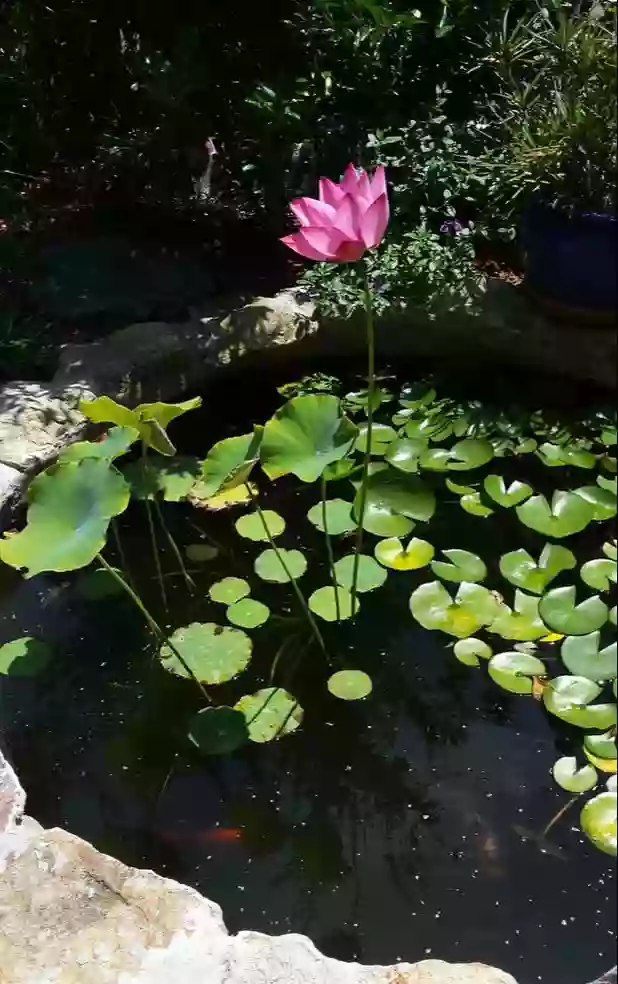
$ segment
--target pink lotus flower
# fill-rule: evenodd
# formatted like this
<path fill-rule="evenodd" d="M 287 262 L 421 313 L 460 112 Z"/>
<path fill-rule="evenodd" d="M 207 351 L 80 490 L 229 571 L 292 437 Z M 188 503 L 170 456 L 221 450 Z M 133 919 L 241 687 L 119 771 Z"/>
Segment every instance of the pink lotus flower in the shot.
<path fill-rule="evenodd" d="M 281 239 L 283 243 L 301 255 L 314 260 L 341 262 L 352 262 L 358 260 L 367 249 L 374 247 L 381 241 L 388 223 L 389 209 L 384 168 L 381 164 L 370 179 L 365 170 L 357 171 L 350 162 L 341 182 L 336 183 L 325 177 L 319 180 L 319 200 L 304 197 L 293 200 L 290 205 L 291 211 L 298 220 L 299 228 L 297 232 Z"/>

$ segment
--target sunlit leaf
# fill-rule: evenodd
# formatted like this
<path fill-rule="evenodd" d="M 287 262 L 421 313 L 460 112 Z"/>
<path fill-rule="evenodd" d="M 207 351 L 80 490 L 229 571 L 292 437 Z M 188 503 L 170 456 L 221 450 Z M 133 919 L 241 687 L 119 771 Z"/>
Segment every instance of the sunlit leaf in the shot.
<path fill-rule="evenodd" d="M 372 427 L 371 444 L 371 454 L 375 456 L 383 456 L 388 447 L 397 437 L 397 432 L 391 427 L 386 425 L 374 423 Z M 354 447 L 359 451 L 364 453 L 367 449 L 368 443 L 368 425 L 364 424 L 359 426 L 359 433 Z"/>
<path fill-rule="evenodd" d="M 565 756 L 556 761 L 552 769 L 552 773 L 555 780 L 563 789 L 575 794 L 586 792 L 594 787 L 598 781 L 597 771 L 590 764 L 578 767 L 576 758 Z"/>
<path fill-rule="evenodd" d="M 402 388 L 400 396 L 400 403 L 404 408 L 417 410 L 421 407 L 426 407 L 433 403 L 437 397 L 437 392 L 431 385 L 424 383 L 415 383 Z"/>
<path fill-rule="evenodd" d="M 482 640 L 472 637 L 461 639 L 454 644 L 454 653 L 457 659 L 462 663 L 469 666 L 480 666 L 480 658 L 488 660 L 492 657 L 492 648 Z"/>
<path fill-rule="evenodd" d="M 373 686 L 371 678 L 364 672 L 356 670 L 343 670 L 335 673 L 330 677 L 327 683 L 328 690 L 336 697 L 342 700 L 351 701 L 360 700 L 365 698 L 372 692 Z"/>
<path fill-rule="evenodd" d="M 589 679 L 578 676 L 560 676 L 553 679 L 543 691 L 543 699 L 547 710 L 562 720 L 581 728 L 603 730 L 608 728 L 616 723 L 616 704 L 591 704 L 601 694 L 601 687 Z"/>
<path fill-rule="evenodd" d="M 563 571 L 573 569 L 577 563 L 574 554 L 566 548 L 558 545 L 546 544 L 537 563 L 525 549 L 520 549 L 503 555 L 500 560 L 500 571 L 505 578 L 518 587 L 535 594 L 541 594 L 550 582 Z"/>
<path fill-rule="evenodd" d="M 204 487 L 199 479 L 191 489 L 187 497 L 188 501 L 195 507 L 209 511 L 215 512 L 245 505 L 250 502 L 252 497 L 257 494 L 257 488 L 250 483 L 223 489 L 211 496 L 204 495 Z"/>
<path fill-rule="evenodd" d="M 256 542 L 266 541 L 270 538 L 274 539 L 282 534 L 286 526 L 284 519 L 277 513 L 271 510 L 262 510 L 243 515 L 236 520 L 235 527 L 239 535 Z"/>
<path fill-rule="evenodd" d="M 250 637 L 240 629 L 209 623 L 193 623 L 189 625 L 175 630 L 170 637 L 171 646 L 166 642 L 161 648 L 159 657 L 164 668 L 175 675 L 185 678 L 195 677 L 203 683 L 215 685 L 231 680 L 244 670 L 251 660 L 252 644 Z M 174 649 L 180 653 L 182 660 L 175 654 Z M 188 672 L 187 665 L 193 673 Z"/>
<path fill-rule="evenodd" d="M 534 678 L 544 676 L 546 672 L 543 662 L 534 655 L 518 651 L 498 653 L 492 657 L 488 665 L 488 672 L 492 679 L 503 689 L 512 693 L 526 695 L 532 694 L 534 687 Z"/>
<path fill-rule="evenodd" d="M 359 554 L 357 591 L 361 593 L 369 591 L 381 586 L 387 578 L 387 572 L 370 556 Z M 350 554 L 337 561 L 334 566 L 337 583 L 348 589 L 352 589 L 355 554 Z"/>
<path fill-rule="evenodd" d="M 427 449 L 427 441 L 420 439 L 400 438 L 388 446 L 385 455 L 385 460 L 402 472 L 413 473 L 417 472 L 419 468 L 419 461 L 420 457 Z"/>
<path fill-rule="evenodd" d="M 461 485 L 449 477 L 445 478 L 445 485 L 449 490 L 458 495 L 476 495 L 478 491 L 474 486 L 468 485 Z"/>
<path fill-rule="evenodd" d="M 439 630 L 459 638 L 467 638 L 483 627 L 493 622 L 500 611 L 500 604 L 490 591 L 477 584 L 461 583 L 454 601 L 440 582 L 434 581 L 422 585 L 415 590 L 410 599 L 410 605 L 413 617 L 425 628 Z"/>
<path fill-rule="evenodd" d="M 460 504 L 463 509 L 470 514 L 482 518 L 487 518 L 495 512 L 483 503 L 479 492 L 463 495 L 460 499 Z"/>
<path fill-rule="evenodd" d="M 611 729 L 601 734 L 590 734 L 584 736 L 584 752 L 592 754 L 596 759 L 612 761 L 616 759 L 617 746 L 615 733 Z"/>
<path fill-rule="evenodd" d="M 231 604 L 226 613 L 227 619 L 233 624 L 243 628 L 252 629 L 263 625 L 268 619 L 270 615 L 270 611 L 268 607 L 261 602 L 250 598 L 244 598 L 232 604 Z"/>
<path fill-rule="evenodd" d="M 609 560 L 618 561 L 618 552 L 616 543 L 616 539 L 612 541 L 609 541 L 603 544 L 603 552 Z"/>
<path fill-rule="evenodd" d="M 146 447 L 150 447 L 164 455 L 174 455 L 175 449 L 167 434 L 166 429 L 170 423 L 179 416 L 202 405 L 200 397 L 176 404 L 171 404 L 160 402 L 141 404 L 133 409 L 127 408 L 105 395 L 92 400 L 80 400 L 79 408 L 82 413 L 95 423 L 112 423 L 122 427 L 129 427 L 138 430 L 141 442 Z"/>
<path fill-rule="evenodd" d="M 262 468 L 272 480 L 291 473 L 306 482 L 313 482 L 318 479 L 327 465 L 346 456 L 351 449 L 358 435 L 358 427 L 341 413 L 340 401 L 335 396 L 310 394 L 296 397 L 284 404 L 267 423 L 264 429 L 261 450 Z"/>
<path fill-rule="evenodd" d="M 426 566 L 434 556 L 434 547 L 425 540 L 413 538 L 404 546 L 399 538 L 394 537 L 380 541 L 376 546 L 374 552 L 376 559 L 386 567 L 402 571 L 415 570 Z"/>
<path fill-rule="evenodd" d="M 252 470 L 259 458 L 263 427 L 255 427 L 253 432 L 224 439 L 216 443 L 210 450 L 201 464 L 200 493 L 202 497 L 207 498 L 214 495 L 223 489 L 231 489 L 245 484 L 248 480 Z"/>
<path fill-rule="evenodd" d="M 539 612 L 547 627 L 554 631 L 569 635 L 585 635 L 599 629 L 605 624 L 608 614 L 608 609 L 604 602 L 597 596 L 590 597 L 576 605 L 576 589 L 572 585 L 553 589 L 543 596 L 539 605 Z"/>
<path fill-rule="evenodd" d="M 581 568 L 580 575 L 583 581 L 589 586 L 599 591 L 606 591 L 610 590 L 612 584 L 615 584 L 617 579 L 617 566 L 616 561 L 608 558 L 601 558 L 586 562 Z"/>
<path fill-rule="evenodd" d="M 554 494 L 550 505 L 544 495 L 535 495 L 516 508 L 517 514 L 521 522 L 540 533 L 556 538 L 563 538 L 584 530 L 595 517 L 595 507 L 583 497 L 572 492 L 557 490 Z"/>
<path fill-rule="evenodd" d="M 433 573 L 442 579 L 459 583 L 464 581 L 477 582 L 484 580 L 487 575 L 487 568 L 483 561 L 476 555 L 466 550 L 452 549 L 443 551 L 443 555 L 449 559 L 451 563 L 440 561 L 432 561 L 431 566 Z"/>
<path fill-rule="evenodd" d="M 499 614 L 489 628 L 491 632 L 499 635 L 505 639 L 520 642 L 537 640 L 546 635 L 546 628 L 539 615 L 539 600 L 516 589 L 513 610 L 512 612 L 506 605 L 502 605 Z"/>
<path fill-rule="evenodd" d="M 494 456 L 494 451 L 492 445 L 488 440 L 477 438 L 469 438 L 457 442 L 450 450 L 449 470 L 469 470 L 481 467 L 489 462 Z"/>
<path fill-rule="evenodd" d="M 341 499 L 333 499 L 317 503 L 307 513 L 308 520 L 321 531 L 325 532 L 324 519 L 324 512 L 326 512 L 326 522 L 329 535 L 339 535 L 351 532 L 358 527 L 351 514 L 352 503 Z"/>
<path fill-rule="evenodd" d="M 139 437 L 139 431 L 133 427 L 114 426 L 101 440 L 77 442 L 63 449 L 58 455 L 57 462 L 61 464 L 71 461 L 78 461 L 87 458 L 100 458 L 110 462 L 127 452 Z"/>
<path fill-rule="evenodd" d="M 383 508 L 389 510 L 394 514 L 418 521 L 427 521 L 432 517 L 436 507 L 435 493 L 418 476 L 404 474 L 390 467 L 370 475 L 367 485 L 367 503 L 375 508 Z M 358 519 L 360 510 L 361 490 L 359 489 L 353 505 L 353 516 Z"/>
<path fill-rule="evenodd" d="M 231 605 L 250 594 L 250 587 L 247 581 L 238 577 L 228 576 L 210 586 L 209 595 L 213 601 L 227 605 Z"/>
<path fill-rule="evenodd" d="M 325 586 L 313 592 L 308 601 L 309 606 L 312 611 L 326 621 L 332 622 L 349 619 L 357 612 L 360 606 L 357 598 L 353 610 L 352 605 L 352 596 L 348 590 L 341 586 L 336 587 L 330 586 Z"/>
<path fill-rule="evenodd" d="M 0 647 L 0 676 L 19 677 L 29 677 L 34 676 L 47 667 L 52 658 L 52 652 L 48 645 L 42 641 L 32 637 L 26 636 L 6 643 Z"/>
<path fill-rule="evenodd" d="M 433 416 L 420 416 L 411 418 L 407 420 L 404 426 L 404 430 L 405 436 L 411 439 L 415 439 L 430 440 L 436 443 L 445 439 L 451 435 L 453 431 L 451 423 L 447 419 L 440 415 Z"/>
<path fill-rule="evenodd" d="M 300 551 L 293 549 L 289 550 L 280 548 L 276 551 L 271 548 L 267 548 L 255 559 L 254 568 L 255 572 L 262 580 L 275 583 L 286 583 L 292 580 L 296 580 L 304 574 L 307 568 L 307 562 L 304 556 Z"/>
<path fill-rule="evenodd" d="M 570 636 L 565 639 L 561 648 L 561 657 L 564 664 L 571 673 L 595 681 L 599 681 L 615 679 L 618 674 L 617 663 L 617 645 L 615 641 L 601 650 L 600 645 L 601 634 L 598 630 L 585 635 Z"/>
<path fill-rule="evenodd" d="M 594 468 L 596 464 L 596 457 L 592 452 L 574 445 L 560 445 L 549 443 L 543 443 L 538 449 L 537 454 L 544 464 L 551 466 L 568 466 L 586 469 Z"/>
<path fill-rule="evenodd" d="M 281 688 L 269 687 L 243 697 L 233 707 L 244 715 L 251 741 L 258 743 L 268 742 L 292 733 L 300 726 L 303 716 L 303 710 L 293 696 Z"/>
<path fill-rule="evenodd" d="M 488 475 L 484 481 L 484 487 L 487 494 L 496 502 L 500 505 L 506 508 L 510 508 L 519 505 L 531 496 L 533 491 L 531 487 L 525 483 L 518 481 L 514 481 L 507 487 L 503 477 L 498 475 Z"/>
<path fill-rule="evenodd" d="M 203 708 L 192 717 L 189 726 L 188 735 L 190 740 L 202 753 L 212 755 L 221 755 L 230 754 L 245 743 L 249 738 L 249 733 L 244 715 L 240 711 L 224 706 Z"/>
<path fill-rule="evenodd" d="M 580 498 L 592 507 L 593 513 L 593 519 L 597 521 L 602 521 L 614 518 L 618 510 L 618 500 L 616 494 L 598 486 L 585 486 L 574 490 L 574 495 Z"/>
<path fill-rule="evenodd" d="M 617 853 L 617 833 L 618 795 L 614 792 L 606 791 L 590 799 L 584 806 L 580 814 L 580 821 L 582 829 L 585 834 L 596 847 L 605 853 L 615 857 Z"/>

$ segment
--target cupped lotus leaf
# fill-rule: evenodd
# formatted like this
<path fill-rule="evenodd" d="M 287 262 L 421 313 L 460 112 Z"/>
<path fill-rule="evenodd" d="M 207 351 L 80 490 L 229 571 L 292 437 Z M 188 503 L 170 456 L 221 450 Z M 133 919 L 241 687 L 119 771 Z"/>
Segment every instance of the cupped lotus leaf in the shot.
<path fill-rule="evenodd" d="M 133 427 L 113 426 L 101 440 L 77 442 L 63 449 L 58 456 L 57 463 L 62 464 L 71 461 L 78 461 L 88 458 L 100 458 L 110 462 L 127 452 L 139 437 L 139 431 Z"/>
<path fill-rule="evenodd" d="M 542 661 L 537 657 L 531 654 L 519 651 L 512 651 L 496 654 L 490 660 L 488 666 L 488 672 L 490 676 L 502 689 L 515 694 L 528 695 L 534 692 L 534 678 L 545 676 L 546 670 Z"/>
<path fill-rule="evenodd" d="M 193 745 L 203 754 L 214 755 L 224 755 L 232 753 L 244 744 L 249 738 L 249 733 L 244 715 L 238 710 L 225 706 L 203 708 L 193 716 L 189 723 L 188 736 Z"/>
<path fill-rule="evenodd" d="M 537 454 L 543 463 L 551 467 L 568 466 L 590 469 L 595 467 L 597 459 L 595 455 L 586 449 L 578 447 L 575 445 L 560 445 L 547 442 L 540 445 L 538 449 Z"/>
<path fill-rule="evenodd" d="M 305 482 L 314 482 L 319 478 L 327 465 L 346 456 L 353 446 L 358 435 L 358 427 L 342 414 L 339 400 L 335 396 L 310 394 L 296 397 L 284 404 L 267 423 L 264 430 L 261 448 L 261 464 L 269 478 L 274 479 L 292 473 Z"/>
<path fill-rule="evenodd" d="M 519 505 L 531 496 L 533 491 L 531 487 L 525 483 L 518 481 L 514 481 L 507 487 L 504 478 L 498 475 L 493 474 L 486 477 L 484 481 L 484 487 L 486 492 L 496 503 L 505 508 L 510 508 Z"/>
<path fill-rule="evenodd" d="M 141 442 L 146 447 L 150 447 L 164 455 L 174 455 L 176 450 L 165 431 L 170 423 L 179 416 L 202 405 L 199 397 L 181 403 L 171 404 L 160 402 L 141 404 L 133 409 L 127 408 L 105 395 L 92 400 L 80 400 L 79 408 L 82 413 L 95 423 L 112 423 L 122 427 L 130 427 L 138 430 Z"/>
<path fill-rule="evenodd" d="M 244 715 L 251 741 L 258 743 L 266 743 L 292 733 L 302 724 L 303 709 L 291 694 L 281 688 L 271 687 L 259 690 L 255 693 L 243 696 L 233 707 Z"/>
<path fill-rule="evenodd" d="M 601 628 L 606 622 L 608 615 L 607 605 L 596 595 L 576 604 L 576 588 L 572 586 L 566 586 L 553 589 L 543 596 L 539 605 L 539 613 L 547 627 L 553 631 L 562 633 L 565 635 L 582 636 Z"/>
<path fill-rule="evenodd" d="M 248 480 L 252 470 L 259 458 L 263 427 L 255 427 L 253 432 L 224 439 L 214 444 L 201 464 L 200 486 L 201 494 L 206 499 L 224 489 L 229 489 L 244 485 Z"/>
<path fill-rule="evenodd" d="M 443 550 L 443 555 L 449 559 L 450 563 L 442 561 L 432 561 L 431 566 L 433 573 L 444 580 L 460 583 L 464 581 L 471 582 L 481 582 L 487 575 L 487 568 L 483 561 L 477 556 L 469 551 L 457 549 Z"/>
<path fill-rule="evenodd" d="M 611 729 L 601 734 L 590 734 L 584 736 L 584 751 L 591 754 L 597 759 L 609 761 L 611 762 L 616 760 L 617 745 L 615 732 Z M 611 771 L 616 771 L 612 767 Z"/>
<path fill-rule="evenodd" d="M 433 516 L 436 506 L 435 494 L 418 476 L 405 474 L 389 467 L 371 475 L 367 483 L 367 504 L 375 509 L 385 509 L 400 517 L 427 522 Z M 359 489 L 354 501 L 352 513 L 355 519 L 359 519 L 362 490 Z M 383 535 L 401 535 L 400 531 L 387 532 Z"/>
<path fill-rule="evenodd" d="M 314 591 L 308 600 L 309 608 L 324 620 L 329 622 L 347 620 L 358 612 L 360 605 L 357 597 L 353 608 L 352 603 L 352 595 L 347 589 L 341 586 L 334 587 L 329 585 Z"/>
<path fill-rule="evenodd" d="M 593 514 L 593 519 L 597 521 L 602 521 L 614 518 L 618 510 L 618 498 L 614 493 L 598 486 L 584 486 L 574 490 L 574 495 L 580 498 L 587 503 L 592 508 Z"/>
<path fill-rule="evenodd" d="M 614 857 L 617 855 L 617 832 L 618 796 L 615 791 L 605 791 L 590 799 L 584 806 L 580 814 L 580 822 L 583 832 L 596 847 L 605 853 Z"/>
<path fill-rule="evenodd" d="M 254 565 L 255 572 L 262 580 L 275 583 L 287 583 L 300 577 L 307 571 L 307 562 L 303 554 L 299 550 L 279 548 L 276 552 L 273 548 L 267 548 L 256 559 Z"/>
<path fill-rule="evenodd" d="M 520 549 L 503 555 L 500 560 L 500 570 L 503 576 L 514 585 L 535 594 L 541 594 L 552 580 L 563 571 L 573 569 L 577 563 L 574 554 L 566 548 L 559 545 L 545 544 L 537 563 L 525 549 Z"/>
<path fill-rule="evenodd" d="M 375 423 L 372 425 L 371 442 L 371 455 L 380 457 L 384 455 L 387 449 L 397 437 L 397 433 L 391 426 Z M 368 424 L 359 425 L 359 430 L 355 445 L 356 450 L 366 453 L 368 445 Z"/>
<path fill-rule="evenodd" d="M 618 551 L 617 547 L 616 540 L 604 542 L 602 549 L 605 556 L 611 560 L 616 561 L 618 560 Z"/>
<path fill-rule="evenodd" d="M 88 569 L 77 581 L 76 590 L 79 596 L 88 601 L 98 601 L 120 596 L 124 594 L 124 589 L 112 572 L 104 567 Z"/>
<path fill-rule="evenodd" d="M 367 697 L 372 692 L 373 684 L 370 676 L 362 671 L 356 670 L 342 670 L 332 674 L 327 683 L 327 687 L 331 694 L 339 699 L 347 701 L 352 701 L 361 700 Z"/>
<path fill-rule="evenodd" d="M 586 562 L 582 567 L 580 571 L 580 575 L 582 579 L 588 586 L 600 591 L 608 591 L 617 579 L 617 566 L 616 561 L 608 558 L 601 558 Z"/>
<path fill-rule="evenodd" d="M 543 700 L 548 711 L 568 723 L 586 729 L 606 730 L 616 724 L 616 704 L 591 704 L 601 694 L 601 687 L 587 678 L 578 676 L 560 676 L 551 680 L 543 692 Z"/>
<path fill-rule="evenodd" d="M 404 432 L 406 437 L 413 439 L 419 439 L 430 440 L 436 443 L 447 438 L 452 435 L 452 425 L 447 419 L 438 414 L 433 416 L 420 416 L 411 418 L 407 420 L 404 426 Z"/>
<path fill-rule="evenodd" d="M 516 509 L 518 518 L 523 524 L 540 533 L 555 538 L 563 538 L 584 530 L 595 517 L 595 506 L 581 496 L 569 491 L 558 490 L 553 495 L 551 506 L 544 495 L 534 495 Z"/>
<path fill-rule="evenodd" d="M 227 605 L 231 605 L 250 594 L 250 587 L 247 581 L 241 578 L 230 576 L 222 579 L 216 582 L 210 587 L 209 592 L 210 597 L 213 601 Z"/>
<path fill-rule="evenodd" d="M 120 473 L 106 461 L 101 459 L 86 459 L 81 461 L 71 462 L 38 475 L 30 485 L 27 525 L 21 532 L 0 539 L 0 559 L 10 566 L 25 570 L 25 576 L 30 577 L 45 571 L 65 572 L 88 566 L 105 545 L 110 520 L 124 511 L 129 503 L 130 493 L 129 487 Z"/>
<path fill-rule="evenodd" d="M 231 680 L 244 670 L 250 662 L 252 651 L 252 643 L 250 637 L 240 629 L 209 623 L 192 623 L 186 626 L 175 630 L 170 637 L 169 643 L 164 643 L 160 649 L 159 658 L 164 668 L 175 675 L 184 678 L 194 677 L 203 683 L 215 685 Z M 174 650 L 180 654 L 181 660 Z"/>
<path fill-rule="evenodd" d="M 216 546 L 206 543 L 195 543 L 187 545 L 185 549 L 185 553 L 188 559 L 195 563 L 204 563 L 214 559 L 218 556 L 219 550 Z"/>
<path fill-rule="evenodd" d="M 144 457 L 127 465 L 123 472 L 124 477 L 130 484 L 132 497 L 142 500 L 161 497 L 166 501 L 177 502 L 187 497 L 194 485 L 201 469 L 196 458 L 185 456 L 166 457 L 165 459 L 151 457 Z"/>
<path fill-rule="evenodd" d="M 404 546 L 399 538 L 394 537 L 380 541 L 376 546 L 374 552 L 376 559 L 386 567 L 402 571 L 415 570 L 426 566 L 434 556 L 434 547 L 423 539 L 413 538 Z"/>
<path fill-rule="evenodd" d="M 235 524 L 235 528 L 240 535 L 255 542 L 269 541 L 269 539 L 274 539 L 282 534 L 286 527 L 285 520 L 277 513 L 271 510 L 259 510 L 239 517 Z"/>
<path fill-rule="evenodd" d="M 494 456 L 494 449 L 488 440 L 481 438 L 466 438 L 454 444 L 450 451 L 449 470 L 469 470 L 481 467 L 489 462 Z"/>
<path fill-rule="evenodd" d="M 618 478 L 616 477 L 610 479 L 602 475 L 597 475 L 597 483 L 599 487 L 615 495 L 618 495 Z"/>
<path fill-rule="evenodd" d="M 561 648 L 561 657 L 564 664 L 571 673 L 595 681 L 613 680 L 618 676 L 617 659 L 617 645 L 615 641 L 601 650 L 600 645 L 601 634 L 598 630 L 585 635 L 570 636 L 565 639 Z"/>
<path fill-rule="evenodd" d="M 487 518 L 495 512 L 483 503 L 479 492 L 463 495 L 460 499 L 460 504 L 463 509 L 470 514 L 482 518 Z"/>
<path fill-rule="evenodd" d="M 586 792 L 593 788 L 598 783 L 598 775 L 594 767 L 590 764 L 578 767 L 576 757 L 565 756 L 556 761 L 552 769 L 552 774 L 555 781 L 565 790 L 575 794 Z"/>
<path fill-rule="evenodd" d="M 351 532 L 357 528 L 357 524 L 351 516 L 352 502 L 338 498 L 317 503 L 307 512 L 307 519 L 322 532 L 328 531 L 330 535 L 339 535 Z"/>
<path fill-rule="evenodd" d="M 491 647 L 485 642 L 479 639 L 472 637 L 461 639 L 454 644 L 454 653 L 457 659 L 466 666 L 480 666 L 480 658 L 488 660 L 491 659 L 493 653 Z"/>
<path fill-rule="evenodd" d="M 445 484 L 449 491 L 461 496 L 464 495 L 476 495 L 478 491 L 474 486 L 468 485 L 462 485 L 447 477 L 445 480 Z"/>
<path fill-rule="evenodd" d="M 385 454 L 385 460 L 402 472 L 413 473 L 417 472 L 419 468 L 419 460 L 421 456 L 427 449 L 427 442 L 421 439 L 399 438 L 388 447 Z"/>
<path fill-rule="evenodd" d="M 482 627 L 491 623 L 496 617 L 501 605 L 488 590 L 479 585 L 466 583 L 461 584 L 454 601 L 444 586 L 438 580 L 421 585 L 415 590 L 410 599 L 410 608 L 414 617 L 424 628 L 442 631 L 458 638 L 466 638 L 472 635 Z"/>
<path fill-rule="evenodd" d="M 0 647 L 0 676 L 21 677 L 32 677 L 47 667 L 52 658 L 52 652 L 48 645 L 42 641 L 32 637 L 26 636 L 6 643 Z"/>
<path fill-rule="evenodd" d="M 362 554 L 359 555 L 357 591 L 361 593 L 373 590 L 383 585 L 387 577 L 387 571 L 377 563 L 373 557 Z M 352 589 L 355 555 L 350 554 L 337 561 L 334 566 L 335 576 L 338 584 L 347 589 Z"/>
<path fill-rule="evenodd" d="M 270 611 L 268 607 L 259 601 L 251 598 L 244 598 L 232 604 L 227 610 L 226 617 L 234 625 L 249 629 L 257 628 L 265 623 L 268 619 L 270 615 Z"/>
<path fill-rule="evenodd" d="M 402 388 L 400 396 L 400 403 L 404 408 L 417 410 L 421 407 L 426 407 L 433 403 L 437 397 L 437 393 L 434 387 L 428 384 L 422 383 L 415 383 Z"/>
<path fill-rule="evenodd" d="M 489 628 L 489 630 L 505 639 L 520 642 L 536 641 L 546 635 L 546 628 L 539 615 L 539 599 L 528 595 L 516 589 L 514 604 L 514 610 L 510 610 L 507 605 L 502 605 L 500 612 Z"/>

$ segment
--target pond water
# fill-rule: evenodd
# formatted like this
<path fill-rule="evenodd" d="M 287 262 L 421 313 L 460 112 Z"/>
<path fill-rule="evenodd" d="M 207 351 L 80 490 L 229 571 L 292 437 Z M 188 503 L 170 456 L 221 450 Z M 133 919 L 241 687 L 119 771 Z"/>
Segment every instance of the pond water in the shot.
<path fill-rule="evenodd" d="M 304 725 L 293 735 L 266 745 L 249 744 L 226 758 L 201 758 L 186 742 L 187 717 L 201 705 L 196 688 L 161 669 L 152 638 L 126 598 L 86 601 L 77 576 L 44 575 L 25 582 L 4 567 L 1 573 L 0 643 L 28 634 L 46 639 L 56 654 L 50 669 L 33 679 L 0 678 L 1 738 L 27 789 L 29 812 L 45 825 L 63 826 L 123 860 L 190 884 L 222 906 L 229 929 L 306 933 L 330 956 L 373 964 L 436 957 L 454 961 L 483 961 L 511 972 L 521 984 L 584 984 L 615 963 L 616 898 L 613 860 L 596 850 L 579 830 L 577 803 L 540 843 L 537 836 L 569 797 L 550 777 L 555 759 L 577 748 L 574 733 L 531 698 L 506 694 L 480 669 L 460 665 L 448 637 L 422 628 L 409 615 L 408 596 L 427 574 L 391 572 L 383 589 L 366 596 L 355 626 L 323 627 L 328 646 L 338 661 L 353 651 L 355 666 L 372 674 L 375 691 L 366 701 L 345 704 L 326 693 L 324 660 L 318 649 L 307 652 L 298 671 L 302 633 L 289 586 L 256 586 L 255 596 L 291 618 L 283 632 L 292 640 L 276 671 L 294 677 L 294 691 L 305 709 Z M 210 515 L 184 504 L 165 506 L 167 522 L 180 544 L 195 543 L 204 529 L 230 552 L 225 563 L 218 558 L 194 573 L 198 591 L 191 598 L 179 577 L 168 576 L 169 613 L 164 615 L 141 508 L 133 506 L 120 525 L 129 566 L 147 603 L 170 628 L 198 620 L 224 622 L 224 609 L 208 598 L 208 586 L 226 573 L 253 578 L 252 562 L 263 546 L 236 537 L 232 510 Z M 452 495 L 431 526 L 432 544 L 478 551 L 490 567 L 489 588 L 499 553 L 522 545 L 534 552 L 539 536 L 517 524 L 509 509 L 497 514 L 490 525 L 462 510 Z M 208 408 L 173 432 L 184 452 L 203 455 L 212 440 L 246 430 L 248 398 L 261 420 L 279 403 L 271 379 L 252 379 L 219 431 Z M 316 490 L 287 479 L 268 492 L 268 505 L 284 515 L 289 525 L 281 545 L 321 552 L 321 537 L 304 519 Z M 283 626 L 269 623 L 253 632 L 256 654 L 244 677 L 221 688 L 226 703 L 268 682 Z M 601 523 L 578 538 L 578 558 L 595 557 L 608 529 Z M 318 560 L 302 581 L 305 594 L 325 581 L 325 565 Z M 173 555 L 161 548 L 166 572 L 178 570 Z"/>

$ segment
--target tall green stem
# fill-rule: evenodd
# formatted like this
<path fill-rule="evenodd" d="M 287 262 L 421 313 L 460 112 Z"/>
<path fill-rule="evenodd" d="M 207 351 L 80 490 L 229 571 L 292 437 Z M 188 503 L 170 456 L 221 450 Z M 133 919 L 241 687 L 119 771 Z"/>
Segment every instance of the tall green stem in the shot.
<path fill-rule="evenodd" d="M 337 583 L 334 558 L 331 538 L 328 530 L 327 515 L 327 509 L 326 505 L 327 501 L 326 480 L 322 474 L 321 481 L 322 518 L 329 568 L 329 570 L 335 596 L 336 616 L 338 622 L 341 618 L 339 594 L 339 587 Z"/>
<path fill-rule="evenodd" d="M 119 530 L 117 519 L 112 519 L 110 523 L 118 556 L 124 573 L 129 583 L 132 584 L 132 580 L 128 565 Z"/>
<path fill-rule="evenodd" d="M 364 457 L 360 490 L 358 525 L 356 539 L 351 591 L 352 617 L 356 609 L 358 577 L 363 535 L 363 524 L 365 516 L 367 497 L 367 490 L 371 453 L 375 392 L 375 337 L 373 313 L 372 296 L 368 278 L 367 268 L 365 266 L 364 275 L 364 296 L 366 315 L 367 347 L 368 365 L 368 398 L 367 413 L 366 446 Z"/>
<path fill-rule="evenodd" d="M 163 603 L 165 610 L 169 610 L 168 602 L 159 555 L 153 518 L 151 502 L 147 499 L 144 500 L 146 511 L 150 538 L 156 573 Z"/>
<path fill-rule="evenodd" d="M 180 570 L 184 578 L 189 591 L 192 593 L 196 590 L 196 585 L 193 579 L 188 572 L 180 550 L 174 538 L 165 521 L 161 507 L 158 501 L 154 499 L 154 506 L 160 525 L 175 555 L 179 565 Z"/>

